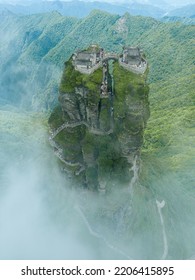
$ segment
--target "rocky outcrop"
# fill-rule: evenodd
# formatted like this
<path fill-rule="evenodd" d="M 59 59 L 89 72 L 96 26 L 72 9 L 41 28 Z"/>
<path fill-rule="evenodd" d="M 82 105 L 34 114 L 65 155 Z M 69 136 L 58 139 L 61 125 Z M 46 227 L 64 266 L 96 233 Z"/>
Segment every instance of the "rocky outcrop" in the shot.
<path fill-rule="evenodd" d="M 51 129 L 50 143 L 54 146 L 55 153 L 59 158 L 64 166 L 64 170 L 68 171 L 72 178 L 76 179 L 84 186 L 90 189 L 97 190 L 103 193 L 118 184 L 122 186 L 130 186 L 132 181 L 136 179 L 139 171 L 139 163 L 140 151 L 143 139 L 143 132 L 149 115 L 148 92 L 148 87 L 145 82 L 146 74 L 140 75 L 128 71 L 121 66 L 118 61 L 110 60 L 105 61 L 104 64 L 91 74 L 83 74 L 75 69 L 71 59 L 65 64 L 65 68 L 61 82 L 59 100 L 60 106 L 58 109 L 58 123 L 56 120 L 56 113 L 52 113 L 49 121 Z"/>

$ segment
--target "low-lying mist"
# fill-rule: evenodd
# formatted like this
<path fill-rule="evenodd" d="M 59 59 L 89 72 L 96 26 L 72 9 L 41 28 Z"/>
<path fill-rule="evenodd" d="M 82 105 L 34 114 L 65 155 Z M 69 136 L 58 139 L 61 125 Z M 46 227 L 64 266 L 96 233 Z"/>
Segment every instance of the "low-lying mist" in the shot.
<path fill-rule="evenodd" d="M 47 124 L 47 116 L 39 114 L 19 113 L 1 110 L 0 115 L 0 254 L 0 259 L 163 259 L 181 259 L 192 258 L 195 253 L 195 226 L 193 222 L 195 210 L 195 203 L 194 190 L 182 184 L 182 180 L 172 174 L 163 174 L 152 162 L 148 163 L 149 177 L 147 185 L 137 184 L 132 191 L 118 187 L 111 193 L 104 196 L 85 190 L 73 185 L 69 179 L 62 172 L 58 161 L 48 143 Z"/>
<path fill-rule="evenodd" d="M 79 225 L 78 215 L 74 209 L 75 199 L 76 197 L 72 191 L 66 187 L 66 178 L 61 174 L 56 161 L 50 148 L 47 144 L 47 135 L 44 126 L 39 124 L 38 116 L 32 117 L 27 115 L 7 112 L 1 112 L 1 146 L 0 153 L 1 157 L 0 190 L 1 194 L 0 201 L 0 259 L 51 259 L 68 258 L 72 259 L 77 258 L 96 258 L 96 252 L 90 249 L 87 243 L 81 242 L 82 234 L 86 237 L 87 233 L 84 225 L 83 234 Z"/>

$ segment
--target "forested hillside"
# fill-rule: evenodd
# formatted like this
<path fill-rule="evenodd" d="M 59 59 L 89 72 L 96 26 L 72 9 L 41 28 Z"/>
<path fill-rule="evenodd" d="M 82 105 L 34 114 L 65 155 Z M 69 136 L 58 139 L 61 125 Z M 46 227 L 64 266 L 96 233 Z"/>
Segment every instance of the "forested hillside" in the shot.
<path fill-rule="evenodd" d="M 180 157 L 181 149 L 176 146 L 181 144 L 178 139 L 184 134 L 186 155 L 185 160 L 190 156 L 192 149 L 190 142 L 192 131 L 192 112 L 194 108 L 194 90 L 195 86 L 194 71 L 194 60 L 195 26 L 178 23 L 163 23 L 151 18 L 138 16 L 131 16 L 127 13 L 121 17 L 96 10 L 84 19 L 65 17 L 56 12 L 44 14 L 25 16 L 19 16 L 9 13 L 1 14 L 0 34 L 3 39 L 0 50 L 1 67 L 0 65 L 1 83 L 0 88 L 1 104 L 5 103 L 41 110 L 52 108 L 56 104 L 58 95 L 58 87 L 64 63 L 75 50 L 82 49 L 93 43 L 97 43 L 108 51 L 121 51 L 123 45 L 138 45 L 144 50 L 149 64 L 150 105 L 151 117 L 145 135 L 145 150 L 152 152 L 162 151 L 162 147 L 167 147 L 174 143 L 175 147 L 170 153 L 173 168 L 181 167 L 182 163 Z"/>
<path fill-rule="evenodd" d="M 16 155 L 16 163 L 24 184 L 24 192 L 18 184 L 13 196 L 17 193 L 16 199 L 27 190 L 26 180 L 28 173 L 24 175 L 25 158 L 30 151 L 32 158 L 37 157 L 35 164 L 45 165 L 43 158 L 52 163 L 51 150 L 45 152 L 43 147 L 33 146 L 32 142 L 43 142 L 45 147 L 48 145 L 47 135 L 39 133 L 48 129 L 46 119 L 58 102 L 60 81 L 63 74 L 64 64 L 76 50 L 86 48 L 93 43 L 98 44 L 108 52 L 113 51 L 121 53 L 123 45 L 140 46 L 146 57 L 149 67 L 149 72 L 146 81 L 149 87 L 150 117 L 144 132 L 144 143 L 141 149 L 141 168 L 138 182 L 131 195 L 127 192 L 121 192 L 120 183 L 116 184 L 117 190 L 113 197 L 105 196 L 105 200 L 97 206 L 97 200 L 84 197 L 81 204 L 85 209 L 88 220 L 77 212 L 77 220 L 85 228 L 86 244 L 90 243 L 86 231 L 93 235 L 98 241 L 98 251 L 101 240 L 103 240 L 102 247 L 106 248 L 105 244 L 114 244 L 129 254 L 124 258 L 150 258 L 185 259 L 194 258 L 195 246 L 194 234 L 195 230 L 193 221 L 194 215 L 194 138 L 195 134 L 194 117 L 195 60 L 194 62 L 195 29 L 194 25 L 175 22 L 161 22 L 149 17 L 132 16 L 127 13 L 123 16 L 114 15 L 96 10 L 86 17 L 82 19 L 63 16 L 57 12 L 34 15 L 21 16 L 6 12 L 0 14 L 0 35 L 1 39 L 0 48 L 0 101 L 1 117 L 2 171 L 8 158 L 8 165 L 10 171 L 10 163 Z M 40 178 L 45 190 L 49 185 L 56 194 L 63 223 L 67 223 L 62 208 L 70 203 L 70 197 L 59 198 L 57 173 L 46 168 Z M 123 95 L 126 90 L 128 79 L 115 66 L 114 70 L 115 90 Z M 110 148 L 115 141 L 109 138 L 109 145 L 101 144 L 105 151 L 105 157 L 109 162 Z M 66 215 L 73 225 L 71 213 L 75 211 L 70 208 Z M 36 172 L 29 177 L 37 185 Z M 139 88 L 139 80 L 146 84 L 143 75 L 136 83 Z M 20 209 L 18 217 L 25 212 L 22 207 L 16 207 Z M 123 100 L 115 99 L 120 102 L 117 106 L 126 105 Z M 117 178 L 123 173 L 119 171 L 114 173 Z M 168 241 L 163 243 L 163 238 L 165 233 Z M 164 220 L 164 225 L 160 214 L 161 207 Z M 68 83 L 65 92 L 71 90 Z M 55 223 L 58 216 L 55 211 L 54 217 Z M 33 205 L 31 212 L 34 206 L 34 200 L 29 196 Z M 31 136 L 33 129 L 38 133 Z M 14 240 L 10 234 L 11 245 Z M 90 87 L 94 87 L 93 83 L 88 83 Z M 11 207 L 11 216 L 15 217 Z M 100 254 L 104 260 L 106 254 Z M 67 141 L 73 142 L 70 136 Z M 37 172 L 42 174 L 42 168 Z M 109 231 L 107 225 L 112 225 Z M 48 226 L 46 232 L 51 232 Z M 78 229 L 79 241 L 81 236 Z M 9 113 L 13 109 L 18 111 Z M 97 236 L 96 231 L 102 234 Z M 47 112 L 47 115 L 40 112 Z M 65 141 L 65 145 L 70 144 Z M 105 166 L 109 166 L 106 161 Z"/>

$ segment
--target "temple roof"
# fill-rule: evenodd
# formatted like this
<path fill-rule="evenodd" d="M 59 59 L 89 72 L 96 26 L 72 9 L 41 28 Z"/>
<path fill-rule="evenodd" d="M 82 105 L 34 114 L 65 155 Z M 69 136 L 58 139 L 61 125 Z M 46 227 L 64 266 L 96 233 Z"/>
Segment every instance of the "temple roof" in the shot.
<path fill-rule="evenodd" d="M 76 60 L 90 60 L 91 56 L 91 53 L 81 52 L 77 54 Z"/>
<path fill-rule="evenodd" d="M 127 52 L 129 56 L 133 56 L 131 57 L 135 56 L 134 57 L 140 56 L 140 51 L 138 47 L 125 47 L 124 50 L 124 52 Z"/>

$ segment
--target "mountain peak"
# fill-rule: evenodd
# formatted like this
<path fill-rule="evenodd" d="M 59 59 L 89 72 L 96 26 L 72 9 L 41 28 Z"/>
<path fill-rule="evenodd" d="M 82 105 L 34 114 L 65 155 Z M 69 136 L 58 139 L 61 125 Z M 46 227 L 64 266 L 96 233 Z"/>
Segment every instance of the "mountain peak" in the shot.
<path fill-rule="evenodd" d="M 109 15 L 109 13 L 105 11 L 98 9 L 93 9 L 89 14 L 88 16 L 90 17 L 93 16 L 105 15 Z"/>

